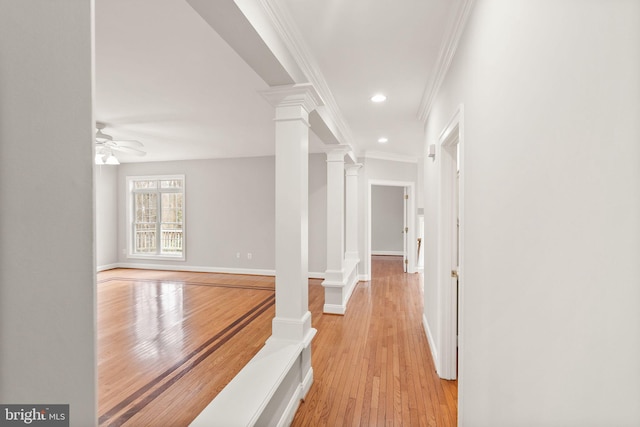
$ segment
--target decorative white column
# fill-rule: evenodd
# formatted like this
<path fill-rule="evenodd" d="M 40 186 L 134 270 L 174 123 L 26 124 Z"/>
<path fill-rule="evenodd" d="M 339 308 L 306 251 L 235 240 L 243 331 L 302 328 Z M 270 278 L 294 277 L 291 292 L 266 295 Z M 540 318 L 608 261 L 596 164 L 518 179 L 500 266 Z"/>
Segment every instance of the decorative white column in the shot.
<path fill-rule="evenodd" d="M 358 280 L 357 268 L 357 235 L 348 234 L 347 241 L 348 248 L 355 253 L 355 258 L 345 258 L 345 164 L 344 160 L 349 147 L 339 147 L 327 153 L 327 267 L 323 284 L 325 291 L 325 302 L 323 310 L 325 313 L 338 314 L 345 314 L 347 303 Z M 357 215 L 357 193 L 353 193 L 354 188 L 347 193 L 347 205 L 352 215 Z M 357 227 L 357 218 L 349 218 L 349 213 L 347 213 L 348 220 L 355 221 Z M 347 224 L 347 233 L 351 233 L 349 224 Z M 357 170 L 355 183 L 357 187 Z M 354 227 L 352 233 L 357 232 Z"/>
<path fill-rule="evenodd" d="M 276 315 L 272 322 L 272 334 L 263 347 L 251 360 L 198 416 L 190 426 L 233 425 L 280 425 L 293 419 L 298 402 L 306 396 L 313 382 L 313 370 L 311 366 L 311 342 L 316 332 L 311 326 L 311 315 L 308 309 L 308 175 L 309 113 L 321 104 L 321 99 L 311 84 L 276 87 L 261 93 L 275 108 L 275 173 L 276 240 L 275 245 L 276 267 Z"/>
<path fill-rule="evenodd" d="M 348 260 L 355 260 L 359 263 L 358 242 L 358 173 L 363 164 L 349 164 L 345 165 L 346 173 L 346 210 L 345 214 L 346 222 L 346 233 L 345 258 Z"/>
<path fill-rule="evenodd" d="M 338 148 L 327 152 L 327 251 L 325 279 L 328 282 L 342 282 L 344 253 L 344 186 L 345 181 L 344 158 L 346 154 L 346 148 Z"/>
<path fill-rule="evenodd" d="M 276 154 L 275 158 L 276 180 L 276 245 L 275 250 L 276 266 L 276 314 L 272 324 L 272 338 L 290 340 L 299 342 L 306 341 L 310 342 L 315 332 L 311 327 L 311 315 L 308 309 L 308 152 L 309 130 L 308 114 L 321 104 L 320 98 L 313 86 L 308 84 L 279 87 L 263 92 L 266 99 L 276 107 L 275 114 Z"/>

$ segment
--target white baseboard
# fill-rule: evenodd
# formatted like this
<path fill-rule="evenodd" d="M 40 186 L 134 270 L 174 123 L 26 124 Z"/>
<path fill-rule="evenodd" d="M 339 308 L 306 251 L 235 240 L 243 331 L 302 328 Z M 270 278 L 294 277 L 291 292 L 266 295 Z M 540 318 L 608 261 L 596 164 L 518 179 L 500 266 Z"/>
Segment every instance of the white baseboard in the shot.
<path fill-rule="evenodd" d="M 291 425 L 301 401 L 303 392 L 302 391 L 303 387 L 301 383 L 293 394 L 289 402 L 288 402 L 280 419 L 276 425 L 276 427 L 287 427 Z"/>
<path fill-rule="evenodd" d="M 313 383 L 313 369 L 310 367 L 301 384 L 297 388 L 296 392 L 292 396 L 285 409 L 280 420 L 276 425 L 278 427 L 287 427 L 291 425 L 301 401 L 305 399 Z"/>
<path fill-rule="evenodd" d="M 434 338 L 433 338 L 427 319 L 425 314 L 423 314 L 423 327 L 428 340 L 429 345 L 436 370 L 439 371 L 438 357 L 438 353 Z"/>
<path fill-rule="evenodd" d="M 371 253 L 371 255 L 375 255 L 392 256 L 403 256 L 405 252 L 401 251 L 390 251 L 376 250 L 372 250 Z"/>
<path fill-rule="evenodd" d="M 304 378 L 302 384 L 302 391 L 301 398 L 303 401 L 306 397 L 312 385 L 314 380 L 313 373 L 313 368 L 310 368 Z"/>
<path fill-rule="evenodd" d="M 109 264 L 98 266 L 96 267 L 96 271 L 99 272 L 113 269 L 115 268 L 119 268 L 119 264 L 117 263 L 112 263 L 114 264 Z"/>
<path fill-rule="evenodd" d="M 155 270 L 181 271 L 194 272 L 220 273 L 235 274 L 258 275 L 266 276 L 275 276 L 275 270 L 259 269 L 234 268 L 220 267 L 191 266 L 179 265 L 131 263 L 119 263 L 120 268 L 146 269 Z"/>
<path fill-rule="evenodd" d="M 347 306 L 352 294 L 356 287 L 359 281 L 358 278 L 357 272 L 352 272 L 354 273 L 349 283 L 346 284 L 347 288 L 344 305 L 345 307 Z"/>
<path fill-rule="evenodd" d="M 329 314 L 333 314 L 344 315 L 346 311 L 346 307 L 344 305 L 332 304 L 324 304 L 323 309 L 323 313 Z"/>
<path fill-rule="evenodd" d="M 275 270 L 265 269 L 232 268 L 222 267 L 214 267 L 194 266 L 158 264 L 126 263 L 116 263 L 97 267 L 97 272 L 118 268 L 144 269 L 149 270 L 175 271 L 198 272 L 212 273 L 235 274 L 269 276 L 275 276 Z M 318 279 L 324 279 L 324 273 L 308 272 L 309 278 Z"/>
<path fill-rule="evenodd" d="M 360 275 L 359 276 L 359 281 L 368 281 L 370 280 L 370 276 L 367 274 L 362 274 Z"/>

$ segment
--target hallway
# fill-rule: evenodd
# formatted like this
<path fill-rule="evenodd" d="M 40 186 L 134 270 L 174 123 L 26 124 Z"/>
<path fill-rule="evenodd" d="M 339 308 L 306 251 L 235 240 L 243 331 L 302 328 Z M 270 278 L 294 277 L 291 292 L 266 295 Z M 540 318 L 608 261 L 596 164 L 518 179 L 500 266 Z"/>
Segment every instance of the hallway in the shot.
<path fill-rule="evenodd" d="M 298 410 L 292 426 L 455 426 L 457 422 L 457 382 L 441 380 L 436 374 L 422 325 L 422 308 L 421 275 L 402 273 L 402 257 L 373 256 L 373 281 L 359 283 L 352 296 L 346 316 L 321 315 L 321 301 L 314 298 L 310 302 L 314 326 L 319 330 L 313 344 L 313 364 L 315 381 L 305 401 Z"/>

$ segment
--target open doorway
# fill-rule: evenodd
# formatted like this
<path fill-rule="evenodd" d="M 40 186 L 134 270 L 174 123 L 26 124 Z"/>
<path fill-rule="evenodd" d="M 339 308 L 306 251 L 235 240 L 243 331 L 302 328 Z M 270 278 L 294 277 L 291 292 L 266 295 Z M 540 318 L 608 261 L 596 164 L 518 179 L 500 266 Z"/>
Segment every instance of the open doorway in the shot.
<path fill-rule="evenodd" d="M 372 251 L 372 255 L 392 256 L 403 257 L 403 262 L 406 257 L 406 235 L 405 230 L 406 226 L 405 201 L 405 188 L 397 186 L 386 186 L 376 185 L 372 187 L 372 198 L 371 202 L 372 210 L 371 226 L 372 230 L 372 239 L 371 243 Z"/>
<path fill-rule="evenodd" d="M 403 256 L 403 270 L 407 273 L 414 273 L 416 269 L 417 247 L 414 205 L 414 183 L 402 181 L 369 180 L 368 187 L 368 208 L 367 251 L 366 258 L 371 272 L 371 260 L 372 254 L 384 254 L 376 245 L 379 241 L 374 244 L 374 231 L 377 236 L 384 234 L 396 242 L 394 247 L 402 249 L 389 251 L 386 254 Z M 374 203 L 384 201 L 380 198 L 385 194 L 394 196 L 394 207 L 385 207 L 385 211 L 393 215 L 397 219 L 385 230 L 380 230 L 378 226 L 374 225 L 373 211 L 375 207 Z"/>

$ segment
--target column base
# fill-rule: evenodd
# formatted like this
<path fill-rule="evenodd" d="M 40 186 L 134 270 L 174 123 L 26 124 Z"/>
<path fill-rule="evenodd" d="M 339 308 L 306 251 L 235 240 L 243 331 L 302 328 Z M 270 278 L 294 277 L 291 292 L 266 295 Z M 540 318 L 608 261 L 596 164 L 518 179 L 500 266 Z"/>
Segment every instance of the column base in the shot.
<path fill-rule="evenodd" d="M 344 262 L 344 267 L 342 271 L 332 271 L 328 270 L 325 274 L 325 279 L 322 284 L 325 289 L 325 303 L 323 309 L 323 313 L 344 315 L 346 311 L 348 302 L 358 282 L 358 269 L 359 259 L 347 259 Z"/>
<path fill-rule="evenodd" d="M 316 330 L 311 327 L 311 313 L 308 311 L 299 319 L 276 317 L 272 320 L 272 335 L 269 340 L 275 339 L 298 342 L 303 342 L 306 348 L 311 341 L 316 332 Z"/>

